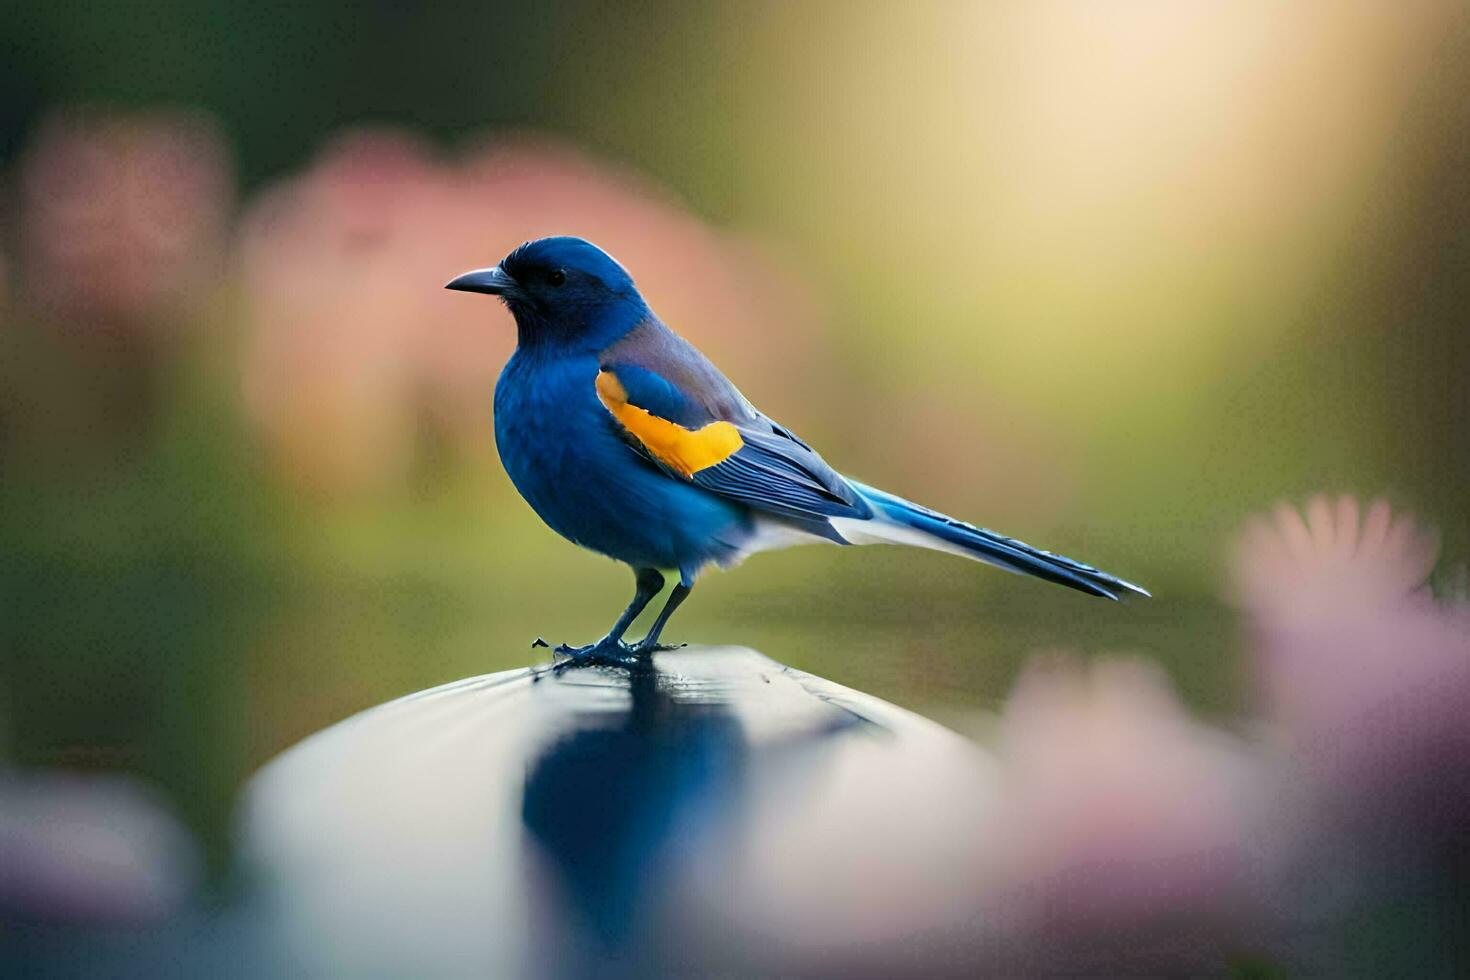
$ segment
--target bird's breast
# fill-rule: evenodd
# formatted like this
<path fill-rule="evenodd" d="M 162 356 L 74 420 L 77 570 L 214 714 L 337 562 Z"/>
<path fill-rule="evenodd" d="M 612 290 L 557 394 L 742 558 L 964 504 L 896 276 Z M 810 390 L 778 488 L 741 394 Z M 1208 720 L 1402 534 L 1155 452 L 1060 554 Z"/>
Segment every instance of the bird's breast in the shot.
<path fill-rule="evenodd" d="M 531 484 L 565 479 L 582 471 L 599 456 L 622 449 L 596 396 L 594 384 L 598 368 L 595 360 L 542 363 L 518 354 L 507 366 L 495 390 L 495 428 L 498 451 L 509 474 L 523 494 L 536 490 Z"/>

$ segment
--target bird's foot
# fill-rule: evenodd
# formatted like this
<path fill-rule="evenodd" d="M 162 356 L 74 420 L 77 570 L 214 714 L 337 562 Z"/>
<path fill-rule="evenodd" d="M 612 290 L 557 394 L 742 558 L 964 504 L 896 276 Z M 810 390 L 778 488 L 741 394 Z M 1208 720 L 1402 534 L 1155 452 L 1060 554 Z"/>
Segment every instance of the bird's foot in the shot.
<path fill-rule="evenodd" d="M 619 641 L 605 638 L 595 643 L 578 647 L 560 644 L 551 649 L 555 659 L 551 669 L 558 674 L 567 669 L 597 666 L 628 670 L 645 669 L 651 665 L 649 659 L 654 648 L 645 649 L 640 646 L 630 646 Z M 551 647 L 545 640 L 538 638 L 532 647 Z"/>

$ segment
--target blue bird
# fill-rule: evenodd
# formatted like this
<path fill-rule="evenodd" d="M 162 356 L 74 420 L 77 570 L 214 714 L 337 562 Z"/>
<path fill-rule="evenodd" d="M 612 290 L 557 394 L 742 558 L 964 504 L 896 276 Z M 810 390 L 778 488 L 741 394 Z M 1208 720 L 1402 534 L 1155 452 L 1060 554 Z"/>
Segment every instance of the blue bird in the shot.
<path fill-rule="evenodd" d="M 753 553 L 803 542 L 907 544 L 957 554 L 1115 601 L 1128 592 L 1147 596 L 1145 589 L 1087 565 L 952 518 L 842 476 L 793 432 L 759 412 L 708 359 L 656 317 L 623 266 L 595 245 L 576 237 L 551 237 L 521 244 L 494 267 L 471 271 L 451 280 L 445 288 L 500 296 L 514 317 L 519 342 L 494 391 L 494 423 L 500 458 L 516 488 L 547 525 L 570 541 L 630 565 L 636 576 L 636 594 L 605 637 L 584 647 L 557 647 L 573 663 L 630 665 L 656 650 L 667 620 L 686 598 L 701 570 L 712 564 L 727 567 Z M 628 628 L 665 584 L 660 569 L 678 571 L 679 580 L 645 638 L 632 646 L 622 640 Z"/>

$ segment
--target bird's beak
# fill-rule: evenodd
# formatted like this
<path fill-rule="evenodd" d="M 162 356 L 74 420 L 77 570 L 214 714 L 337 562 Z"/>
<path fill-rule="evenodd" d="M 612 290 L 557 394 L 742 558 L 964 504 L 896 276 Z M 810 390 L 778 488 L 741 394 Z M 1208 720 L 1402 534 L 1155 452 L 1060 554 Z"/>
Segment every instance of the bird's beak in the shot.
<path fill-rule="evenodd" d="M 517 281 L 499 266 L 476 270 L 462 274 L 444 285 L 446 289 L 500 295 L 517 286 Z"/>

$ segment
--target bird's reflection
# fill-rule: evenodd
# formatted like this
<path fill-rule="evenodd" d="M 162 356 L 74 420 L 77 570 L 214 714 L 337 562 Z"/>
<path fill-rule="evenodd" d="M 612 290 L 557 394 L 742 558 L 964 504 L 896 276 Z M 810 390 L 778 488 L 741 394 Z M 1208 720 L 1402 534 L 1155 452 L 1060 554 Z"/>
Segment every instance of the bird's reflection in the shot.
<path fill-rule="evenodd" d="M 601 956 L 622 950 L 625 966 L 638 949 L 649 951 L 639 938 L 659 915 L 674 871 L 675 843 L 689 844 L 713 827 L 719 816 L 739 806 L 748 747 L 740 725 L 725 702 L 705 688 L 695 691 L 680 688 L 677 677 L 649 667 L 626 675 L 630 698 L 624 709 L 578 713 L 571 732 L 555 741 L 531 767 L 524 792 L 522 820 L 552 865 L 561 904 L 555 931 L 589 946 L 586 952 Z M 578 684 L 576 672 L 557 683 Z"/>

